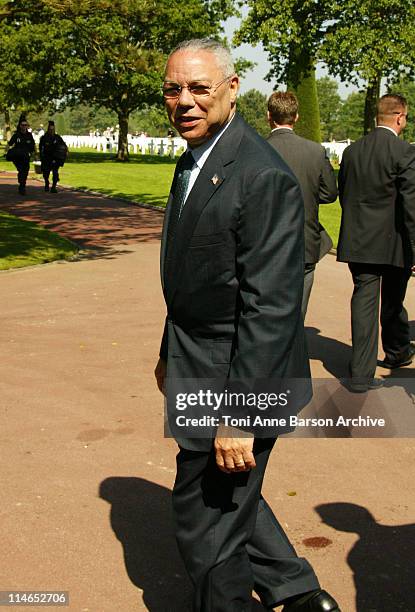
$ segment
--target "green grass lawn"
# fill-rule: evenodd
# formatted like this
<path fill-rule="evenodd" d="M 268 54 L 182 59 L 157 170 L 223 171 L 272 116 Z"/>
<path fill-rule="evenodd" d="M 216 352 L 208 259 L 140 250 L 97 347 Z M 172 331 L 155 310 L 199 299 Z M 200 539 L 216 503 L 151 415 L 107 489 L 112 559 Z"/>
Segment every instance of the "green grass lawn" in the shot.
<path fill-rule="evenodd" d="M 78 249 L 73 243 L 34 223 L 25 221 L 7 213 L 0 212 L 0 270 L 15 268 L 44 263 L 61 259 L 68 259 L 77 253 Z"/>
<path fill-rule="evenodd" d="M 341 209 L 338 199 L 334 204 L 327 204 L 319 206 L 319 217 L 320 221 L 333 240 L 334 247 L 337 247 L 339 232 L 340 228 L 341 214 Z"/>
<path fill-rule="evenodd" d="M 111 154 L 87 151 L 71 152 L 70 156 L 62 171 L 62 184 L 98 191 L 107 195 L 116 196 L 158 206 L 165 206 L 177 160 L 166 157 L 139 155 L 131 155 L 128 163 L 116 162 Z"/>

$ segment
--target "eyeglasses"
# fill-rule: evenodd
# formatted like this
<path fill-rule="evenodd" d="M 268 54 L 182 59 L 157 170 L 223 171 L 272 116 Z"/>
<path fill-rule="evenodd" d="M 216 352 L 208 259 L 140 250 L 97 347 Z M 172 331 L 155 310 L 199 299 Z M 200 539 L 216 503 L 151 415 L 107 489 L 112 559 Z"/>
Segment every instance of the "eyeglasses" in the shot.
<path fill-rule="evenodd" d="M 212 93 L 221 85 L 232 77 L 232 75 L 226 77 L 221 81 L 215 85 L 208 85 L 204 83 L 197 83 L 199 82 L 192 83 L 187 86 L 182 86 L 175 83 L 163 86 L 162 91 L 164 98 L 169 99 L 178 99 L 180 96 L 183 89 L 188 89 L 189 93 L 195 98 L 204 97 L 208 97 Z"/>

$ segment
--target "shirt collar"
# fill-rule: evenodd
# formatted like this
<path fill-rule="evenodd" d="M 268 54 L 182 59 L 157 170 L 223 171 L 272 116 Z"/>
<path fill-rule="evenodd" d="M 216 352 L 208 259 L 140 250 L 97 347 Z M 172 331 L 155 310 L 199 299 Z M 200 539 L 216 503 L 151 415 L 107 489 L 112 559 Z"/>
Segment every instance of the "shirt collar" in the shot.
<path fill-rule="evenodd" d="M 197 166 L 201 169 L 209 156 L 213 148 L 217 142 L 228 128 L 232 121 L 235 116 L 235 113 L 228 122 L 222 127 L 218 133 L 214 135 L 211 139 L 199 146 L 193 149 L 189 147 L 187 148 L 187 152 L 191 152 Z"/>
<path fill-rule="evenodd" d="M 288 126 L 285 126 L 281 127 L 277 127 L 272 129 L 271 132 L 272 133 L 278 130 L 288 130 L 293 131 L 293 128 Z"/>
<path fill-rule="evenodd" d="M 376 129 L 381 128 L 391 131 L 394 135 L 398 137 L 398 135 L 396 131 L 388 126 L 378 125 L 380 126 L 376 126 Z"/>

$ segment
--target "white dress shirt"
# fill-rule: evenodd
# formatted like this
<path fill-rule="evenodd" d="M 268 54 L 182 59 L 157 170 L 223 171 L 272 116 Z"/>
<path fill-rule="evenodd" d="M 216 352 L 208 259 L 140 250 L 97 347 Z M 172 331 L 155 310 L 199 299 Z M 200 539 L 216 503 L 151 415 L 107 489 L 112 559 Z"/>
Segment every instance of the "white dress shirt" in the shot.
<path fill-rule="evenodd" d="M 230 121 L 212 138 L 205 143 L 193 149 L 188 146 L 187 151 L 191 153 L 195 161 L 194 165 L 192 168 L 184 202 L 185 203 L 196 181 L 203 166 L 206 162 L 215 145 L 229 126 L 232 120 L 235 115 L 233 115 Z"/>
<path fill-rule="evenodd" d="M 390 131 L 396 136 L 398 136 L 397 132 L 392 128 L 388 126 L 378 125 L 380 126 L 376 126 L 376 130 L 377 129 L 381 128 L 386 129 Z"/>

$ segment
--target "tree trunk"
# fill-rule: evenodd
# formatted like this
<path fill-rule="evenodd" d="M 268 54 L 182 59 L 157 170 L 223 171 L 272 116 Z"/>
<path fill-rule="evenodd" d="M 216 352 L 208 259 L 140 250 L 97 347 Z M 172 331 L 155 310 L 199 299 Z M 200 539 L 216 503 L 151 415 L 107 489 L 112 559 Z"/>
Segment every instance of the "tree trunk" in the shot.
<path fill-rule="evenodd" d="M 295 131 L 298 135 L 317 142 L 321 142 L 320 116 L 315 71 L 315 63 L 313 58 L 305 51 L 299 47 L 293 46 L 291 50 L 290 55 L 287 77 L 287 90 L 292 91 L 296 94 L 299 104 L 299 119 L 295 126 Z"/>
<path fill-rule="evenodd" d="M 117 161 L 129 161 L 128 140 L 128 135 L 129 113 L 127 112 L 118 112 L 119 133 L 118 144 Z"/>
<path fill-rule="evenodd" d="M 11 130 L 10 117 L 10 113 L 8 109 L 5 109 L 4 112 L 5 132 L 5 137 L 7 141 L 9 141 L 11 137 Z"/>
<path fill-rule="evenodd" d="M 372 81 L 368 83 L 365 100 L 364 117 L 364 134 L 368 133 L 374 129 L 376 125 L 376 119 L 377 103 L 380 95 L 381 75 L 382 74 L 378 74 L 376 78 Z"/>

